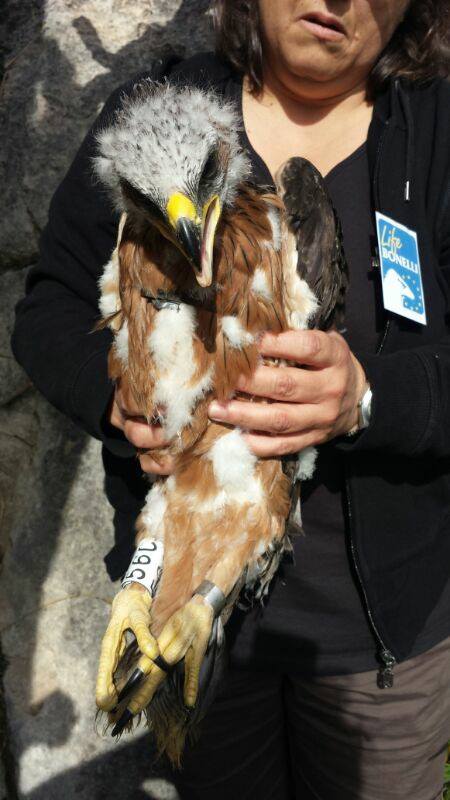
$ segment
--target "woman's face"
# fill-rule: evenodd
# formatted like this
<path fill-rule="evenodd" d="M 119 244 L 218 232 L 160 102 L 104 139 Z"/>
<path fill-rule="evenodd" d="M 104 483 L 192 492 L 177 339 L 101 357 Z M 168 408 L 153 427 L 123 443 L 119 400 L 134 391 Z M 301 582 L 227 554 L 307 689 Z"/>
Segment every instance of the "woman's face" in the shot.
<path fill-rule="evenodd" d="M 388 42 L 404 15 L 410 0 L 258 0 L 260 12 L 265 54 L 271 68 L 282 78 L 282 73 L 314 83 L 332 82 L 356 85 L 366 78 L 378 56 Z"/>

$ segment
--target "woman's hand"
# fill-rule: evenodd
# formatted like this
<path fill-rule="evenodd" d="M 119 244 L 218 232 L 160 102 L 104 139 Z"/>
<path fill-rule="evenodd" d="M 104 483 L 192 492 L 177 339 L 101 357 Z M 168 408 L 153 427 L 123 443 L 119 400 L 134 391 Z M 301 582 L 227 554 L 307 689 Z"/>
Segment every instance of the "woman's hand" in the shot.
<path fill-rule="evenodd" d="M 168 444 L 162 429 L 159 425 L 150 425 L 137 407 L 126 384 L 119 380 L 116 386 L 109 412 L 109 420 L 110 424 L 121 430 L 130 443 L 140 450 L 149 450 L 161 448 Z M 145 452 L 138 455 L 142 471 L 162 475 L 169 475 L 173 470 L 173 459 L 167 456 L 161 463 L 158 455 L 158 462 Z"/>
<path fill-rule="evenodd" d="M 293 361 L 297 366 L 280 367 L 260 365 L 250 379 L 241 379 L 236 388 L 248 394 L 273 399 L 273 404 L 232 400 L 226 403 L 212 402 L 209 408 L 210 418 L 235 425 L 249 432 L 245 436 L 252 451 L 259 457 L 272 457 L 297 452 L 311 445 L 316 445 L 348 432 L 358 423 L 357 405 L 367 383 L 364 371 L 340 334 L 309 330 L 284 332 L 278 335 L 264 334 L 259 347 L 261 355 Z"/>

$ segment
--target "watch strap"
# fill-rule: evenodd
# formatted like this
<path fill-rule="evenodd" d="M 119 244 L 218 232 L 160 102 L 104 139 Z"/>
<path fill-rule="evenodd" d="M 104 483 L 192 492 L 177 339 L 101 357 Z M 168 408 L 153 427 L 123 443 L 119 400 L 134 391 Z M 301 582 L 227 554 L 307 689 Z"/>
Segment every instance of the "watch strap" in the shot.
<path fill-rule="evenodd" d="M 355 426 L 354 426 L 347 432 L 346 436 L 352 436 L 368 427 L 369 423 L 370 423 L 371 413 L 372 393 L 370 385 L 366 385 L 364 392 L 357 404 L 357 408 L 358 420 Z"/>

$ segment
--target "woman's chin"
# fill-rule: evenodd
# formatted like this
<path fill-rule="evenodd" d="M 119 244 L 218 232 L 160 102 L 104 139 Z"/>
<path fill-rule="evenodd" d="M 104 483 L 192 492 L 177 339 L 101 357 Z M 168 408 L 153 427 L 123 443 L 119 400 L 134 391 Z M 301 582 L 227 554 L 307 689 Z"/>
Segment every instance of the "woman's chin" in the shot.
<path fill-rule="evenodd" d="M 343 81 L 350 70 L 343 61 L 336 58 L 325 57 L 320 54 L 306 58 L 302 53 L 302 58 L 293 59 L 289 62 L 284 63 L 291 76 L 298 80 L 304 80 L 305 84 L 313 87 L 317 85 L 319 87 L 325 84 L 330 85 L 335 82 L 339 83 Z"/>
<path fill-rule="evenodd" d="M 341 42 L 324 42 L 297 30 L 291 40 L 286 42 L 280 54 L 282 63 L 293 75 L 313 81 L 323 82 L 337 79 L 353 66 L 354 60 L 349 52 L 348 39 Z"/>

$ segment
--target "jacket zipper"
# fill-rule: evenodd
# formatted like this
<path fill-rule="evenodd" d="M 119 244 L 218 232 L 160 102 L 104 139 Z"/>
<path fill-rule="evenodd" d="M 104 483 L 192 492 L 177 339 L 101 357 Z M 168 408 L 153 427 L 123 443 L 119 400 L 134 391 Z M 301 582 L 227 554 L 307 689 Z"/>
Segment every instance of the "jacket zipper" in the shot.
<path fill-rule="evenodd" d="M 384 347 L 390 328 L 391 321 L 389 318 L 386 322 L 383 332 L 381 337 L 376 351 L 376 355 L 379 355 L 382 351 Z"/>
<path fill-rule="evenodd" d="M 387 120 L 379 141 L 376 155 L 373 179 L 373 194 L 377 210 L 381 210 L 380 195 L 379 196 L 378 180 L 381 162 L 381 158 L 389 126 L 390 120 Z M 376 350 L 376 354 L 379 355 L 384 347 L 390 327 L 390 319 L 387 319 Z M 380 254 L 378 254 L 378 265 L 381 272 Z"/>
<path fill-rule="evenodd" d="M 396 659 L 390 650 L 386 646 L 380 634 L 374 619 L 369 603 L 368 598 L 362 579 L 352 532 L 353 521 L 353 517 L 351 505 L 350 486 L 347 470 L 345 476 L 347 506 L 349 529 L 349 540 L 350 548 L 353 564 L 361 591 L 367 616 L 377 645 L 377 653 L 378 657 L 381 662 L 377 675 L 377 684 L 380 689 L 392 688 L 394 680 L 393 670 L 396 663 Z"/>
<path fill-rule="evenodd" d="M 352 534 L 353 518 L 351 503 L 350 484 L 347 467 L 345 474 L 346 498 L 349 528 L 349 542 L 352 561 L 360 588 L 366 613 L 377 645 L 377 654 L 381 663 L 377 675 L 377 684 L 380 689 L 392 688 L 394 680 L 393 670 L 397 660 L 392 653 L 386 646 L 379 632 L 370 607 L 367 594 L 364 586 L 358 561 L 354 539 Z M 385 140 L 389 123 L 388 121 L 380 139 L 377 151 L 373 182 L 375 204 L 380 208 L 380 201 L 378 189 L 378 177 L 383 147 Z M 380 354 L 385 344 L 390 327 L 390 320 L 387 319 L 376 353 Z"/>

